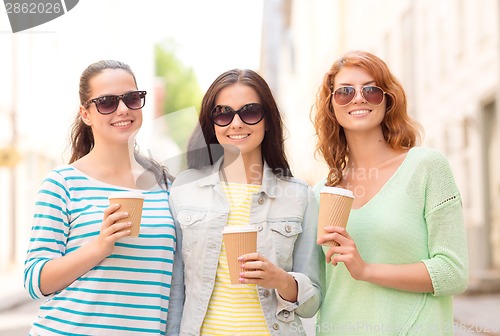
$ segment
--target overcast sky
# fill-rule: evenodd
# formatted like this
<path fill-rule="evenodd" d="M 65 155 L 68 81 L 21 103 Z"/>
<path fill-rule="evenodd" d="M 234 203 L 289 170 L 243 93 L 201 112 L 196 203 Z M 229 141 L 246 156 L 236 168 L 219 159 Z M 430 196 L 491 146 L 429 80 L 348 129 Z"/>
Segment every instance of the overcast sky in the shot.
<path fill-rule="evenodd" d="M 75 52 L 85 53 L 88 48 L 93 49 L 99 46 L 98 36 L 126 41 L 128 36 L 149 40 L 153 43 L 168 38 L 174 39 L 178 47 L 176 51 L 184 63 L 194 67 L 203 91 L 223 71 L 236 67 L 257 69 L 259 64 L 262 15 L 262 0 L 174 0 L 80 0 L 76 7 L 64 15 L 52 21 L 16 34 L 36 34 L 41 37 L 47 34 L 68 34 L 74 44 L 61 46 L 75 49 Z M 0 35 L 7 39 L 11 35 L 8 17 L 2 4 L 0 12 Z M 141 50 L 134 50 L 132 43 L 129 53 L 141 53 Z"/>

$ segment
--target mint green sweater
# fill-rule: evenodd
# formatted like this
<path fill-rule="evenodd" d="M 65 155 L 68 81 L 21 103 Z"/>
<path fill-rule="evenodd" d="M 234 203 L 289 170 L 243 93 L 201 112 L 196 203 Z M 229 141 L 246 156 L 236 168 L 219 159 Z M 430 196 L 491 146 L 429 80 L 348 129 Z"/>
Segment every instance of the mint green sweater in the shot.
<path fill-rule="evenodd" d="M 318 335 L 453 335 L 453 320 L 452 295 L 464 292 L 468 277 L 468 254 L 460 194 L 446 158 L 438 152 L 428 148 L 417 147 L 411 149 L 401 165 L 378 193 L 367 203 L 359 209 L 353 209 L 346 228 L 354 240 L 361 256 L 367 263 L 397 264 L 424 263 L 432 281 L 434 293 L 413 293 L 383 287 L 367 282 L 354 280 L 342 262 L 337 265 L 325 264 L 322 274 L 325 297 L 319 312 L 316 329 Z M 318 192 L 325 181 L 321 181 L 316 188 Z M 325 253 L 329 248 L 323 247 Z"/>

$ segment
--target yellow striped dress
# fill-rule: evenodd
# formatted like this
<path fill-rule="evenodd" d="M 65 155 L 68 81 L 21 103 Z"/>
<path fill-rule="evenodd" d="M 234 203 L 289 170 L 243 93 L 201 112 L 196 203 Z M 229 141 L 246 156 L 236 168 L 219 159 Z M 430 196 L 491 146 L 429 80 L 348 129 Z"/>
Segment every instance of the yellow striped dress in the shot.
<path fill-rule="evenodd" d="M 214 287 L 207 312 L 201 330 L 201 335 L 270 335 L 263 313 L 258 296 L 258 293 L 255 285 L 231 285 L 224 246 L 222 244 L 222 249 L 220 254 Z M 260 190 L 260 185 L 233 183 L 221 183 L 221 186 L 230 204 L 230 210 L 227 225 L 248 225 L 250 216 L 250 211 L 252 195 Z"/>

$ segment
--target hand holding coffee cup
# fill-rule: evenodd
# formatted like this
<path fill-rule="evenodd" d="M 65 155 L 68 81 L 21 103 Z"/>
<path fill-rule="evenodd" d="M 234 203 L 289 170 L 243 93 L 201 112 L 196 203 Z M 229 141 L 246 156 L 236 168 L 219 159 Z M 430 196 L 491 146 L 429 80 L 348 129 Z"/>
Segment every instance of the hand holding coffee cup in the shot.
<path fill-rule="evenodd" d="M 250 226 L 226 226 L 223 231 L 223 238 L 229 272 L 230 276 L 231 284 L 239 284 L 240 273 L 246 271 L 241 266 L 243 262 L 237 259 L 242 255 L 252 253 L 257 251 L 257 228 Z"/>
<path fill-rule="evenodd" d="M 350 190 L 337 187 L 332 187 L 324 186 L 320 191 L 320 200 L 318 224 L 317 239 L 318 239 L 325 234 L 324 228 L 327 226 L 340 226 L 344 228 L 346 227 L 348 219 L 354 198 L 354 194 Z M 339 244 L 333 241 L 329 241 L 321 244 L 325 246 L 338 246 Z"/>
<path fill-rule="evenodd" d="M 140 226 L 142 217 L 142 213 L 144 198 L 141 193 L 131 192 L 113 192 L 109 197 L 109 204 L 120 204 L 120 208 L 119 211 L 127 212 L 130 215 L 127 217 L 119 220 L 115 223 L 132 222 L 132 226 L 130 228 L 131 233 L 130 234 L 131 237 L 138 237 L 140 230 Z"/>

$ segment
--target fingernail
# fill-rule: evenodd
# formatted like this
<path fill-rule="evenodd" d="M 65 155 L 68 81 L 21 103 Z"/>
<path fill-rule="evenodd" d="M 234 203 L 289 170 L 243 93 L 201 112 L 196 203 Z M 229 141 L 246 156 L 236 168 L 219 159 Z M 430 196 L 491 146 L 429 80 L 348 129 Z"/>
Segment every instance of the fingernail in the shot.
<path fill-rule="evenodd" d="M 239 274 L 241 278 L 242 276 L 243 278 L 244 273 L 242 272 Z"/>
<path fill-rule="evenodd" d="M 128 212 L 124 212 L 124 215 L 128 216 L 129 215 Z"/>
<path fill-rule="evenodd" d="M 239 261 L 243 260 L 243 257 L 238 257 L 237 261 L 238 260 Z"/>

